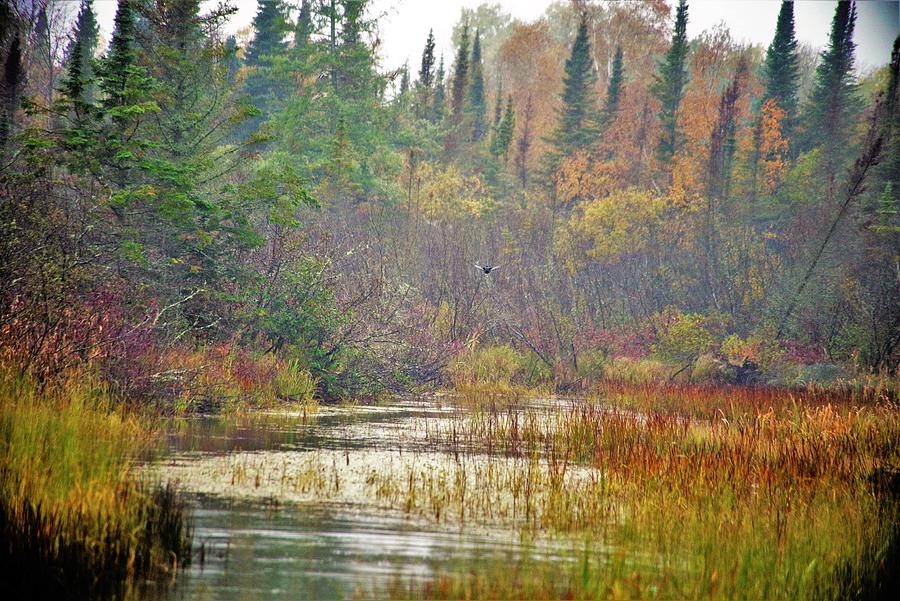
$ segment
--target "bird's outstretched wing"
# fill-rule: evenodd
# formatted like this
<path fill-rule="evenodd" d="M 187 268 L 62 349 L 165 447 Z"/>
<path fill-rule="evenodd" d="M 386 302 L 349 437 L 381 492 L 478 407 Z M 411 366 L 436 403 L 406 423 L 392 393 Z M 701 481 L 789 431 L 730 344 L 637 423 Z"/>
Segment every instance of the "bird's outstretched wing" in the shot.
<path fill-rule="evenodd" d="M 484 267 L 483 267 L 477 263 L 474 263 L 474 265 L 477 269 L 484 270 Z"/>
<path fill-rule="evenodd" d="M 491 269 L 493 271 L 498 269 L 502 266 L 500 265 L 494 265 L 496 266 L 492 266 Z"/>

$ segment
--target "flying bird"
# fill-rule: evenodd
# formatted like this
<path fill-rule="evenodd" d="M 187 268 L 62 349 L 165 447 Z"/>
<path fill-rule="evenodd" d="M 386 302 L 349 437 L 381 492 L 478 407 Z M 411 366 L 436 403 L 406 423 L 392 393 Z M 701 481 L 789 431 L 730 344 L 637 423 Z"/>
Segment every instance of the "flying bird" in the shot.
<path fill-rule="evenodd" d="M 486 275 L 491 273 L 492 271 L 500 268 L 500 265 L 486 265 L 482 266 L 477 263 L 474 263 L 475 267 L 483 271 Z"/>

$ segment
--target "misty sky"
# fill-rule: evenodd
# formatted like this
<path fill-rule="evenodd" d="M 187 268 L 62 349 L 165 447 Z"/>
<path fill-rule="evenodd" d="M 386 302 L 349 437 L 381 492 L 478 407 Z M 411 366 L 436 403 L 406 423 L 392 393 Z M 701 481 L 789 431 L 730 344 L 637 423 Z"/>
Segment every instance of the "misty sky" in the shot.
<path fill-rule="evenodd" d="M 434 28 L 438 49 L 451 61 L 450 33 L 462 7 L 475 8 L 485 0 L 374 0 L 371 4 L 372 15 L 383 15 L 380 21 L 383 59 L 385 68 L 399 67 L 408 59 L 412 68 L 416 67 L 429 28 Z M 688 33 L 691 38 L 721 22 L 725 23 L 736 40 L 767 46 L 772 39 L 780 0 L 690 0 Z M 869 0 L 858 2 L 859 14 L 855 35 L 857 46 L 857 67 L 863 70 L 888 63 L 893 41 L 900 27 L 900 0 Z M 795 17 L 798 40 L 818 48 L 826 44 L 835 2 L 830 0 L 801 0 L 796 2 Z M 523 21 L 535 20 L 553 2 L 549 0 L 495 0 L 506 12 Z M 256 10 L 256 0 L 231 0 L 240 9 L 227 28 L 232 32 L 248 27 Z M 94 0 L 104 34 L 108 37 L 115 11 L 116 0 Z"/>

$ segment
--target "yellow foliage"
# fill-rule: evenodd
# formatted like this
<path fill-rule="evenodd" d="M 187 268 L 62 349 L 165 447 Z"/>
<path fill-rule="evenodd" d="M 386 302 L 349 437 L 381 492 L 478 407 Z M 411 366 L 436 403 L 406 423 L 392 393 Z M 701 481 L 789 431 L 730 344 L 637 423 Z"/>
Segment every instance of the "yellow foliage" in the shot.
<path fill-rule="evenodd" d="M 622 256 L 643 251 L 654 239 L 654 233 L 663 220 L 664 215 L 670 204 L 667 198 L 655 196 L 649 191 L 632 188 L 624 190 L 616 191 L 606 196 L 585 204 L 580 212 L 573 214 L 570 223 L 570 228 L 573 233 L 592 244 L 587 252 L 589 256 L 599 260 L 615 260 Z"/>
<path fill-rule="evenodd" d="M 491 195 L 483 181 L 478 177 L 464 175 L 454 164 L 443 168 L 426 162 L 418 169 L 421 183 L 418 194 L 418 208 L 426 216 L 436 219 L 450 219 L 464 217 L 479 217 L 493 213 L 499 208 L 499 204 Z"/>
<path fill-rule="evenodd" d="M 783 178 L 787 166 L 786 157 L 788 149 L 788 141 L 782 136 L 783 122 L 786 114 L 773 99 L 768 99 L 761 108 L 761 122 L 760 153 L 762 160 L 763 189 L 770 194 L 774 193 Z"/>

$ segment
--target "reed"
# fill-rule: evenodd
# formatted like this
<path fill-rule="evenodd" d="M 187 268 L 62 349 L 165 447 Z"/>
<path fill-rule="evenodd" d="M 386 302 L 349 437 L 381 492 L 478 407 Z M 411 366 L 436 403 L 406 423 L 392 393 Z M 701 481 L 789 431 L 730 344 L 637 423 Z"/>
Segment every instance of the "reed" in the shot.
<path fill-rule="evenodd" d="M 172 486 L 153 486 L 139 482 L 131 467 L 141 453 L 151 447 L 152 435 L 145 422 L 117 408 L 107 390 L 92 375 L 79 373 L 57 384 L 40 386 L 10 369 L 0 369 L 0 541 L 0 579 L 13 598 L 113 598 L 141 579 L 170 575 L 190 560 L 190 528 L 186 508 Z"/>
<path fill-rule="evenodd" d="M 439 598 L 711 598 L 723 599 L 884 598 L 899 592 L 891 568 L 900 558 L 900 411 L 887 397 L 864 397 L 827 390 L 796 392 L 666 385 L 656 386 L 611 385 L 606 390 L 614 404 L 576 401 L 562 408 L 527 409 L 488 403 L 472 413 L 453 432 L 462 454 L 496 454 L 500 457 L 486 466 L 461 460 L 445 474 L 409 471 L 405 487 L 391 488 L 381 481 L 380 490 L 407 497 L 407 507 L 424 516 L 518 524 L 525 532 L 586 540 L 585 562 L 560 579 L 560 568 L 530 561 L 487 563 L 404 590 L 408 596 Z"/>

